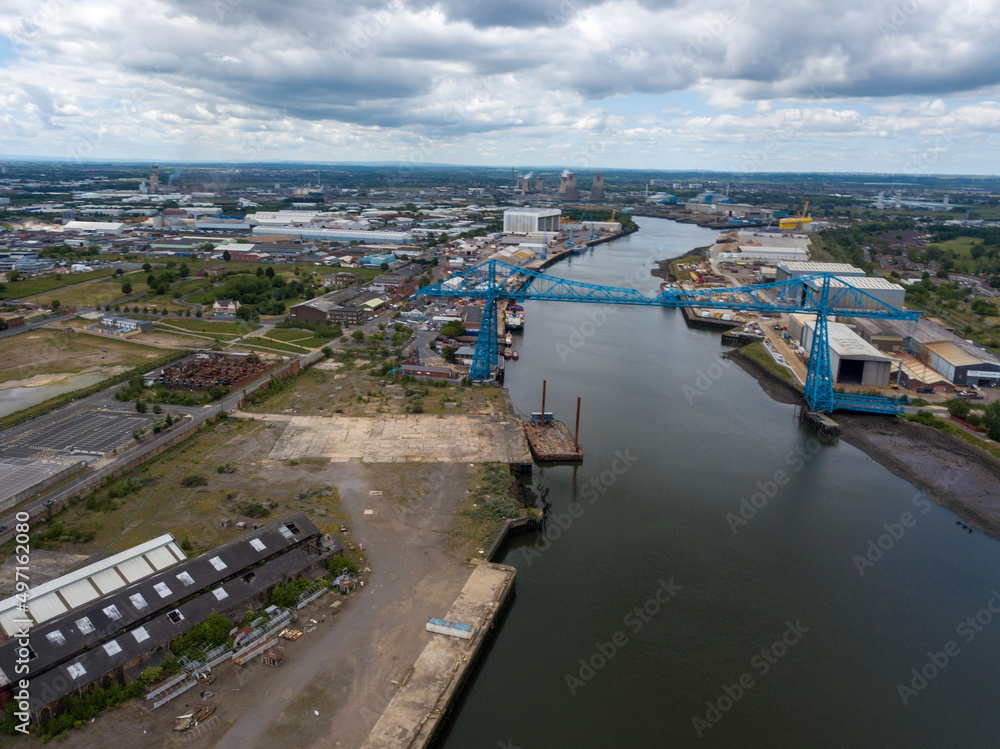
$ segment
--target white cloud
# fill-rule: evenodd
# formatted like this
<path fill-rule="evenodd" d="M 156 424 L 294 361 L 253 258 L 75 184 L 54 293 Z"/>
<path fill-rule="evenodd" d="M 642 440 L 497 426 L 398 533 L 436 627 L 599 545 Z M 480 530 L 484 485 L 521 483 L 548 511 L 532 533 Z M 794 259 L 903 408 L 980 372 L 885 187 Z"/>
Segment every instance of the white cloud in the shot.
<path fill-rule="evenodd" d="M 994 153 L 976 153 L 975 137 L 994 138 L 1000 82 L 1000 48 L 995 44 L 1000 18 L 984 0 L 959 0 L 949 5 L 851 0 L 825 5 L 776 0 L 763 12 L 748 0 L 708 4 L 685 0 L 519 0 L 509 3 L 481 0 L 391 0 L 360 5 L 353 2 L 242 0 L 47 0 L 26 10 L 22 1 L 0 0 L 0 33 L 13 41 L 14 55 L 0 79 L 0 96 L 5 126 L 0 133 L 0 153 L 245 160 L 283 158 L 350 160 L 404 158 L 415 150 L 427 160 L 518 163 L 524 153 L 543 163 L 583 149 L 608 165 L 726 168 L 726 163 L 693 163 L 692 157 L 732 160 L 747 143 L 825 142 L 810 153 L 775 152 L 774 162 L 866 166 L 872 162 L 861 143 L 887 139 L 904 154 L 928 134 L 949 135 L 955 164 L 974 162 L 979 170 L 998 171 Z M 691 94 L 702 97 L 705 111 L 691 116 Z M 892 151 L 881 144 L 878 160 L 891 165 Z M 683 97 L 676 107 L 663 97 Z"/>

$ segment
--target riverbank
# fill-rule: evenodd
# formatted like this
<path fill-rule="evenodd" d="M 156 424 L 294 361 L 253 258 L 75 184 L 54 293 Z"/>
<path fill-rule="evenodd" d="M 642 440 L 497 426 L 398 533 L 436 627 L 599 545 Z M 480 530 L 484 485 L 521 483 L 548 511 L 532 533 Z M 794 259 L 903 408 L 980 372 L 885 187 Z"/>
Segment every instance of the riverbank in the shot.
<path fill-rule="evenodd" d="M 951 511 L 969 525 L 1000 540 L 1000 484 L 996 478 L 1000 473 L 1000 460 L 973 445 L 935 428 L 896 417 L 857 413 L 837 412 L 833 417 L 841 426 L 841 438 L 896 475 L 908 481 L 939 505 Z M 775 401 L 787 404 L 802 404 L 802 394 L 740 350 L 727 353 L 728 358 L 757 380 L 763 390 Z"/>

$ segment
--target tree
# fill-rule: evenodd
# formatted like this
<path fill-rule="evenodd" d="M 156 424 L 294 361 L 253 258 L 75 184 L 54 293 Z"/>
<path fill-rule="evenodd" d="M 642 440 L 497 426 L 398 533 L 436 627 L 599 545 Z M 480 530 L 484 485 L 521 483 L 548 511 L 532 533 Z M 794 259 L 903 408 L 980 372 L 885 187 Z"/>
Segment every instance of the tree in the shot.
<path fill-rule="evenodd" d="M 50 305 L 54 310 L 58 309 L 61 305 L 59 300 L 55 299 L 53 299 L 50 304 Z"/>
<path fill-rule="evenodd" d="M 6 277 L 8 282 L 15 282 L 21 279 L 23 274 L 18 270 L 14 269 L 7 272 Z"/>
<path fill-rule="evenodd" d="M 182 278 L 186 278 L 190 276 L 190 269 L 186 263 L 182 263 L 178 269 L 178 275 Z"/>
<path fill-rule="evenodd" d="M 994 440 L 1000 440 L 1000 401 L 996 401 L 987 406 L 982 421 L 984 427 L 988 438 Z"/>
<path fill-rule="evenodd" d="M 442 357 L 446 362 L 453 363 L 455 360 L 456 348 L 449 346 L 442 349 Z"/>
<path fill-rule="evenodd" d="M 321 351 L 326 359 L 332 356 L 333 350 L 328 346 L 323 346 Z"/>
<path fill-rule="evenodd" d="M 256 276 L 261 277 L 264 275 L 264 271 L 262 267 L 258 267 L 256 270 Z"/>
<path fill-rule="evenodd" d="M 463 335 L 467 332 L 461 322 L 457 321 L 451 321 L 441 327 L 440 332 L 442 336 L 450 338 L 455 338 Z"/>
<path fill-rule="evenodd" d="M 142 270 L 145 272 L 149 273 L 152 269 L 152 267 L 150 263 L 147 262 L 142 265 Z"/>
<path fill-rule="evenodd" d="M 120 276 L 124 275 L 124 270 L 120 267 L 116 269 L 115 274 L 115 275 L 120 277 Z"/>
<path fill-rule="evenodd" d="M 231 255 L 229 251 L 228 250 L 224 250 L 222 257 L 223 261 L 227 262 L 231 261 Z"/>
<path fill-rule="evenodd" d="M 384 262 L 380 264 L 380 269 L 383 271 L 388 271 L 389 269 L 389 264 L 386 262 Z"/>
<path fill-rule="evenodd" d="M 147 409 L 145 402 L 141 400 L 137 400 L 135 406 L 136 412 L 141 413 L 145 413 Z"/>
<path fill-rule="evenodd" d="M 357 341 L 361 341 L 364 337 L 364 334 L 362 330 L 354 330 L 351 334 L 352 338 Z"/>
<path fill-rule="evenodd" d="M 268 266 L 265 272 L 265 274 L 269 279 L 273 279 L 275 275 L 275 272 L 272 266 Z"/>
<path fill-rule="evenodd" d="M 971 410 L 971 404 L 966 400 L 962 398 L 953 398 L 946 403 L 949 413 L 953 416 L 959 419 L 966 420 Z"/>
<path fill-rule="evenodd" d="M 8 326 L 8 324 L 6 320 L 2 318 L 0 318 L 0 331 L 2 331 L 7 330 Z"/>
<path fill-rule="evenodd" d="M 162 295 L 166 294 L 167 290 L 166 284 L 161 282 L 157 285 L 156 290 L 156 295 Z"/>
<path fill-rule="evenodd" d="M 154 274 L 149 274 L 146 279 L 146 283 L 149 288 L 154 288 L 156 285 L 156 278 Z"/>
<path fill-rule="evenodd" d="M 121 286 L 121 290 L 123 295 L 128 295 L 132 293 L 132 287 L 131 283 L 126 281 Z"/>

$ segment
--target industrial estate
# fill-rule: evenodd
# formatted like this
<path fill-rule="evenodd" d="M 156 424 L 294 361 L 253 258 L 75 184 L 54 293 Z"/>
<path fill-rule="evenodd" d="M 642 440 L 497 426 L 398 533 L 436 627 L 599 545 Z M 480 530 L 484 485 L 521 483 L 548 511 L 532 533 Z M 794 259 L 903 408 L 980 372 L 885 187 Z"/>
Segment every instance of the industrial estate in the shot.
<path fill-rule="evenodd" d="M 516 408 L 506 386 L 529 361 L 522 343 L 540 303 L 567 302 L 582 321 L 589 311 L 631 306 L 673 310 L 757 379 L 790 392 L 804 429 L 829 443 L 858 415 L 925 426 L 928 441 L 948 432 L 984 462 L 1000 458 L 1000 212 L 996 186 L 921 178 L 903 193 L 888 179 L 859 186 L 829 175 L 722 181 L 696 174 L 426 169 L 399 176 L 374 167 L 224 169 L 138 165 L 58 167 L 8 162 L 0 175 L 0 511 L 0 631 L 0 698 L 5 732 L 110 742 L 118 724 L 139 725 L 155 746 L 175 740 L 223 746 L 245 740 L 312 742 L 335 724 L 345 746 L 414 747 L 434 742 L 512 597 L 517 570 L 495 562 L 510 534 L 544 532 L 552 512 L 536 466 L 595 460 L 586 451 L 586 401 L 572 414 L 547 411 L 546 394 L 563 386 L 558 369 L 533 384 L 539 407 Z M 627 242 L 651 219 L 699 225 L 715 232 L 713 243 L 654 258 L 629 282 L 567 280 L 559 269 Z M 986 531 L 1000 507 L 979 508 L 985 520 L 958 515 Z M 360 631 L 385 644 L 361 657 Z M 349 669 L 340 687 L 324 680 Z"/>

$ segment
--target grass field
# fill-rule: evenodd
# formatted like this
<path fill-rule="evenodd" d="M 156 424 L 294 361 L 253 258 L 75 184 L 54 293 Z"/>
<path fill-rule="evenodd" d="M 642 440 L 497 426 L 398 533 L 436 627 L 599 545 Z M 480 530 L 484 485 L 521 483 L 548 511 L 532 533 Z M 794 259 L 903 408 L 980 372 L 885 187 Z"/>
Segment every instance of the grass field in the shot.
<path fill-rule="evenodd" d="M 313 337 L 312 331 L 302 329 L 282 328 L 275 328 L 267 333 L 265 337 L 275 339 L 280 341 L 291 342 L 307 339 Z"/>
<path fill-rule="evenodd" d="M 971 250 L 972 246 L 981 242 L 981 240 L 969 237 L 959 237 L 955 239 L 938 242 L 935 242 L 929 246 L 939 247 L 941 250 L 954 252 L 957 258 L 963 260 L 971 260 Z"/>
<path fill-rule="evenodd" d="M 169 324 L 175 327 L 193 331 L 228 334 L 237 335 L 246 333 L 254 330 L 256 325 L 240 322 L 230 322 L 216 321 L 201 319 L 186 319 L 173 319 L 169 320 Z"/>
<path fill-rule="evenodd" d="M 163 349 L 144 346 L 129 341 L 80 333 L 69 334 L 57 330 L 35 329 L 5 340 L 4 354 L 0 359 L 0 382 L 24 379 L 42 374 L 77 373 L 104 367 L 108 368 L 121 365 L 132 367 L 161 358 L 168 352 Z"/>
<path fill-rule="evenodd" d="M 108 281 L 92 283 L 50 291 L 37 296 L 33 301 L 48 304 L 57 299 L 62 306 L 88 307 L 106 304 L 123 296 L 120 283 Z"/>
<path fill-rule="evenodd" d="M 175 298 L 178 296 L 182 296 L 206 289 L 214 283 L 209 279 L 191 279 L 175 286 L 170 287 L 168 294 Z"/>
<path fill-rule="evenodd" d="M 105 552 L 112 554 L 169 531 L 179 540 L 189 539 L 195 553 L 239 537 L 234 523 L 242 518 L 236 503 L 270 500 L 278 505 L 263 522 L 269 522 L 295 511 L 306 511 L 325 529 L 342 521 L 337 490 L 310 481 L 308 470 L 277 465 L 266 459 L 277 435 L 262 423 L 238 420 L 228 420 L 204 429 L 129 474 L 151 477 L 151 484 L 120 499 L 110 499 L 106 487 L 87 500 L 76 502 L 53 518 L 67 527 L 95 531 L 95 537 L 87 543 L 57 543 L 51 548 L 85 554 Z M 193 488 L 182 486 L 182 480 L 193 474 L 207 478 L 207 485 Z M 236 465 L 238 470 L 230 474 L 219 474 L 215 467 L 225 463 Z M 220 528 L 217 520 L 224 517 L 232 518 L 233 526 Z M 295 499 L 304 489 L 311 490 L 304 499 Z M 49 528 L 44 524 L 37 532 L 39 536 Z"/>
<path fill-rule="evenodd" d="M 272 339 L 259 337 L 247 337 L 242 342 L 243 345 L 251 347 L 258 346 L 291 353 L 296 354 L 308 353 L 308 349 L 297 346 L 284 342 Z"/>
<path fill-rule="evenodd" d="M 9 298 L 18 299 L 62 288 L 66 286 L 106 277 L 113 275 L 114 270 L 108 269 L 83 273 L 57 274 L 5 283 L 6 288 L 2 295 Z"/>

